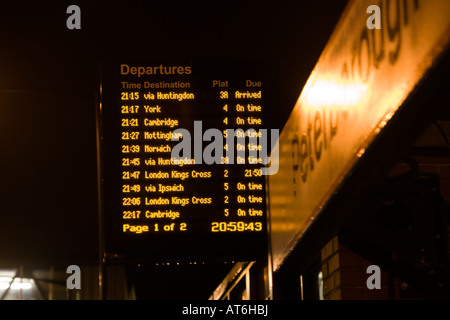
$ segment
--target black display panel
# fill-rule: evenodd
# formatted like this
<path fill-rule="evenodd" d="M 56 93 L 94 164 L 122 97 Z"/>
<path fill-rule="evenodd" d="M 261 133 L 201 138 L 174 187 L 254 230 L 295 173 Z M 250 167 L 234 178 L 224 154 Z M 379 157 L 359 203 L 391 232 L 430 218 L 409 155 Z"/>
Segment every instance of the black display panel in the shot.
<path fill-rule="evenodd" d="M 102 71 L 101 108 L 102 202 L 104 222 L 105 251 L 108 257 L 161 262 L 194 261 L 231 261 L 267 259 L 267 245 L 265 179 L 261 169 L 266 145 L 262 145 L 266 119 L 268 71 L 263 62 L 250 60 L 201 60 L 197 61 L 125 61 L 104 64 Z"/>

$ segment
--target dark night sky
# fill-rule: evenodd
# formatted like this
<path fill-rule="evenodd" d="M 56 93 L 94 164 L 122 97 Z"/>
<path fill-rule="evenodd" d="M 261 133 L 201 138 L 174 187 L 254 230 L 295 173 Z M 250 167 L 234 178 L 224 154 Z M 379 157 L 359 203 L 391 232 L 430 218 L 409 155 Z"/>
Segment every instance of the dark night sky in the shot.
<path fill-rule="evenodd" d="M 0 147 L 2 151 L 0 177 L 1 220 L 0 229 L 0 260 L 15 260 L 52 262 L 59 261 L 72 261 L 80 264 L 84 261 L 96 261 L 97 249 L 97 188 L 95 122 L 95 98 L 98 88 L 99 66 L 102 59 L 141 58 L 157 59 L 166 58 L 268 58 L 275 62 L 278 74 L 279 105 L 268 111 L 275 115 L 272 127 L 282 127 L 297 99 L 347 1 L 341 0 L 293 1 L 214 1 L 206 2 L 184 1 L 119 1 L 79 1 L 3 2 L 0 6 Z M 66 9 L 72 3 L 81 7 L 82 30 L 67 30 L 66 25 Z"/>

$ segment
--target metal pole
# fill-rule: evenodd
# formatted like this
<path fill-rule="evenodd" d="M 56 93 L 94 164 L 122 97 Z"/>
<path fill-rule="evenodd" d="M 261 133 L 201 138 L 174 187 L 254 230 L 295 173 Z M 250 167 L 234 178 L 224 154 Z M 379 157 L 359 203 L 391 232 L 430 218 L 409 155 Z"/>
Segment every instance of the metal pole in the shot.
<path fill-rule="evenodd" d="M 23 272 L 23 266 L 20 266 L 19 269 L 20 287 L 19 285 L 19 296 L 18 300 L 23 300 L 23 290 L 22 286 Z"/>
<path fill-rule="evenodd" d="M 105 261 L 104 238 L 103 213 L 102 179 L 102 147 L 101 143 L 102 137 L 101 129 L 102 127 L 101 123 L 102 103 L 102 77 L 101 70 L 102 66 L 100 62 L 100 68 L 99 72 L 100 76 L 99 83 L 99 92 L 95 95 L 96 133 L 97 155 L 97 179 L 98 201 L 98 229 L 99 235 L 98 242 L 99 240 L 98 261 L 98 281 L 99 299 L 101 300 L 105 299 L 105 291 L 104 275 L 105 267 L 104 265 Z"/>
<path fill-rule="evenodd" d="M 268 289 L 268 297 L 265 297 L 269 300 L 274 300 L 273 279 L 273 255 L 271 241 L 272 232 L 271 225 L 271 221 L 270 198 L 270 190 L 269 175 L 265 176 L 266 200 L 266 215 L 267 237 L 267 247 L 268 251 L 267 264 L 267 279 L 268 285 L 267 283 Z"/>
<path fill-rule="evenodd" d="M 53 283 L 54 277 L 54 267 L 53 265 L 50 267 L 49 276 L 50 279 L 49 286 L 48 300 L 53 300 L 54 298 L 54 287 Z"/>

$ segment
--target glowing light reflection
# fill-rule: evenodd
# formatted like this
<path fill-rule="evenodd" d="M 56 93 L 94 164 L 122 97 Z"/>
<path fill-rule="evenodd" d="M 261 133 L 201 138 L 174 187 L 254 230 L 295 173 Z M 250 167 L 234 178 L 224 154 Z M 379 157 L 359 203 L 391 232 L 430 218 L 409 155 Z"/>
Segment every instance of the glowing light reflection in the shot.
<path fill-rule="evenodd" d="M 360 83 L 349 83 L 341 79 L 317 79 L 309 86 L 309 90 L 306 93 L 305 99 L 303 102 L 303 106 L 316 109 L 321 108 L 325 106 L 335 108 L 350 109 L 362 104 L 361 102 L 367 91 L 367 85 Z"/>

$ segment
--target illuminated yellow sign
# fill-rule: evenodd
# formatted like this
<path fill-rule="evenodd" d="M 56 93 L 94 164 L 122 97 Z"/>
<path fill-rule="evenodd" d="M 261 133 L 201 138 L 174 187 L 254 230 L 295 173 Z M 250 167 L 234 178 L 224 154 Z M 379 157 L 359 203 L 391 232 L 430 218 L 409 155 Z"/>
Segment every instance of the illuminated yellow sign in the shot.
<path fill-rule="evenodd" d="M 271 246 L 274 271 L 278 268 L 351 168 L 405 100 L 448 43 L 450 34 L 450 2 L 441 0 L 377 1 L 356 0 L 349 3 L 335 30 L 307 82 L 279 138 L 279 171 L 276 175 L 268 176 L 270 195 Z M 366 23 L 367 17 L 366 10 L 369 5 L 378 5 L 381 9 L 381 29 L 368 29 Z"/>

